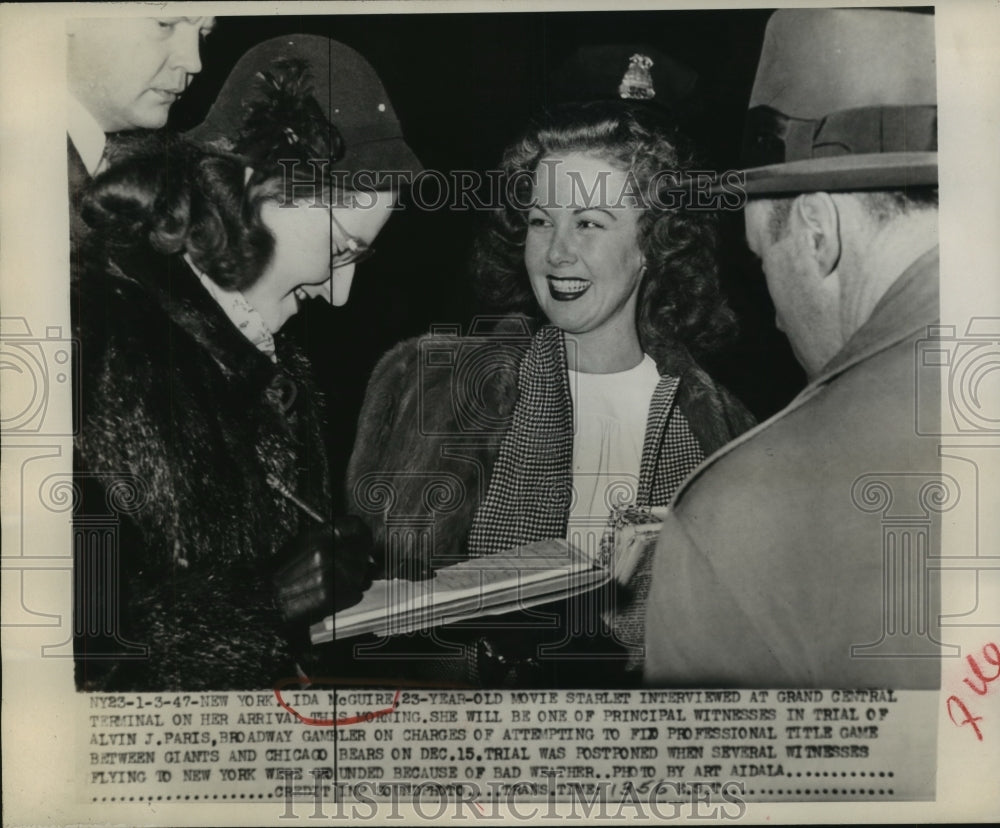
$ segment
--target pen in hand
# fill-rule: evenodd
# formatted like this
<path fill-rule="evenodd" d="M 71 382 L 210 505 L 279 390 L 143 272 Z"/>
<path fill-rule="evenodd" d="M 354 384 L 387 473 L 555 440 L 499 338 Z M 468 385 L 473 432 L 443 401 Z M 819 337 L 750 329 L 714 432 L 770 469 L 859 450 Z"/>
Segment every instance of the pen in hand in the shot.
<path fill-rule="evenodd" d="M 375 564 L 372 554 L 373 545 L 370 531 L 361 519 L 353 515 L 339 516 L 335 522 L 326 519 L 299 497 L 274 474 L 267 474 L 267 484 L 318 524 L 306 528 L 290 546 L 291 557 L 276 574 L 280 602 L 287 618 L 305 617 L 315 620 L 357 603 L 372 581 Z"/>
<path fill-rule="evenodd" d="M 269 486 L 280 494 L 296 506 L 303 512 L 315 521 L 321 525 L 327 525 L 328 521 L 324 518 L 299 497 L 283 482 L 273 473 L 268 473 L 266 480 Z"/>

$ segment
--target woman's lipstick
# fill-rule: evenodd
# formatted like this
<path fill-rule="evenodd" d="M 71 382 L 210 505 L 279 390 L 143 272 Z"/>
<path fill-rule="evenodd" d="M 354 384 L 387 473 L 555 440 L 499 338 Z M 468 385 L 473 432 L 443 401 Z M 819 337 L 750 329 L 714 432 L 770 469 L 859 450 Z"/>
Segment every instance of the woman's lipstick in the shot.
<path fill-rule="evenodd" d="M 576 278 L 558 277 L 548 275 L 547 278 L 550 296 L 557 301 L 572 301 L 583 295 L 590 287 L 592 283 L 586 280 Z"/>

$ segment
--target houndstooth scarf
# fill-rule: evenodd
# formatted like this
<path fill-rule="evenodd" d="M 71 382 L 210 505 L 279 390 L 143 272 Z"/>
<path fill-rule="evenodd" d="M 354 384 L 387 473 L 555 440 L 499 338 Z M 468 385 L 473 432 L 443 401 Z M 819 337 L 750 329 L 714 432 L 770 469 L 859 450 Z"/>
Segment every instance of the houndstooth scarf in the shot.
<path fill-rule="evenodd" d="M 469 536 L 468 547 L 471 555 L 489 555 L 544 538 L 566 537 L 572 490 L 573 422 L 564 333 L 554 326 L 545 326 L 537 332 L 518 370 L 518 395 L 509 432 L 503 438 L 486 497 L 476 513 Z M 705 456 L 683 416 L 673 403 L 681 380 L 663 375 L 652 396 L 647 420 L 635 506 L 666 505 L 677 487 Z"/>

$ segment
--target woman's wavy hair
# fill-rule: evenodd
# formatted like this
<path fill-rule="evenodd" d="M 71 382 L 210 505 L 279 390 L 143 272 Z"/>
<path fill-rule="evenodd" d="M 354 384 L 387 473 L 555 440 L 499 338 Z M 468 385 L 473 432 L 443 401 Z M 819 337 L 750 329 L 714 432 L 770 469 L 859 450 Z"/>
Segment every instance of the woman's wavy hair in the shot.
<path fill-rule="evenodd" d="M 274 251 L 274 237 L 261 221 L 261 208 L 266 200 L 282 198 L 285 186 L 279 170 L 256 170 L 248 180 L 243 158 L 202 147 L 177 136 L 154 132 L 128 141 L 114 151 L 109 169 L 95 179 L 83 201 L 80 214 L 92 230 L 86 241 L 94 254 L 108 256 L 188 253 L 199 268 L 222 288 L 238 290 L 248 287 L 260 278 Z"/>
<path fill-rule="evenodd" d="M 524 260 L 529 190 L 536 168 L 543 158 L 578 153 L 599 157 L 632 176 L 646 206 L 638 224 L 639 243 L 647 267 L 639 287 L 636 324 L 643 349 L 655 354 L 661 346 L 681 341 L 697 357 L 719 348 L 735 332 L 735 317 L 723 299 L 719 284 L 717 258 L 717 218 L 712 211 L 674 208 L 666 198 L 654 198 L 650 188 L 654 180 L 691 170 L 694 162 L 684 140 L 665 116 L 647 105 L 622 101 L 602 101 L 561 106 L 531 123 L 525 133 L 506 150 L 501 164 L 505 181 L 510 185 L 503 207 L 491 214 L 488 226 L 475 243 L 472 266 L 478 297 L 491 310 L 525 313 L 536 318 L 543 317 L 530 286 Z"/>

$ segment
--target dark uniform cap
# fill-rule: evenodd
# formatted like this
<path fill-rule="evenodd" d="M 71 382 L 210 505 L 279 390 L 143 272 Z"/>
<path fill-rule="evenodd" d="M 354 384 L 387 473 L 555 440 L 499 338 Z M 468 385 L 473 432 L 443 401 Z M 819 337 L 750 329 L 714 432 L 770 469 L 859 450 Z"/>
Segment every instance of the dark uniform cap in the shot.
<path fill-rule="evenodd" d="M 204 121 L 186 134 L 188 139 L 243 156 L 248 165 L 257 169 L 276 166 L 282 160 L 329 160 L 331 173 L 385 172 L 394 171 L 418 173 L 423 167 L 403 139 L 402 130 L 393 107 L 376 72 L 360 54 L 341 43 L 322 36 L 297 34 L 278 37 L 259 44 L 243 55 L 231 71 Z"/>

